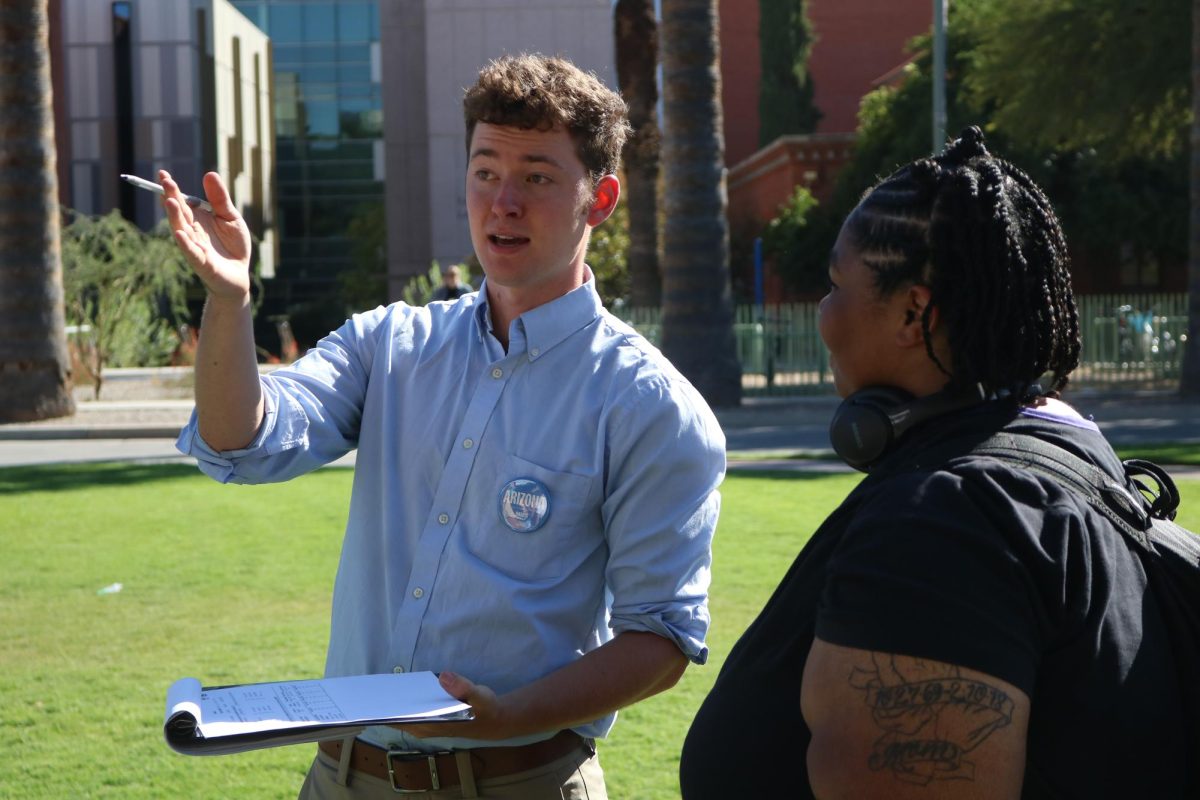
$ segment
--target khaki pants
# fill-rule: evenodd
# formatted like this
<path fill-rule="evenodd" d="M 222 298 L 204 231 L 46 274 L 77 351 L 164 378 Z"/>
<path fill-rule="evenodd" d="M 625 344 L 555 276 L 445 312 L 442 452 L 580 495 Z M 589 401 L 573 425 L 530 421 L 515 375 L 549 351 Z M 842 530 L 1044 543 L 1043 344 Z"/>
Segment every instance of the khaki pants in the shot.
<path fill-rule="evenodd" d="M 459 758 L 460 774 L 464 775 L 463 785 L 411 795 L 396 794 L 388 782 L 373 776 L 350 771 L 345 785 L 338 783 L 339 764 L 324 752 L 318 751 L 299 794 L 299 800 L 393 800 L 407 796 L 423 800 L 450 800 L 460 798 L 540 800 L 608 800 L 598 756 L 581 748 L 539 768 L 498 778 L 478 781 L 466 777 L 469 772 L 469 759 Z"/>

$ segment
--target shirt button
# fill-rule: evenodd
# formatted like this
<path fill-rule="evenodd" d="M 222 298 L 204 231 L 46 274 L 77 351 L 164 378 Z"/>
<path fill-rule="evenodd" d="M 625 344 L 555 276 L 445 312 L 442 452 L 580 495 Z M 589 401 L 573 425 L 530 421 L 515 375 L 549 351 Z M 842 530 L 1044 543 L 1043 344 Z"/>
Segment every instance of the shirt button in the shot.
<path fill-rule="evenodd" d="M 463 441 L 463 446 L 466 450 L 472 448 L 474 443 L 472 439 L 468 438 Z"/>
<path fill-rule="evenodd" d="M 448 523 L 449 519 L 448 514 L 443 513 L 438 516 L 438 522 L 443 525 Z"/>
<path fill-rule="evenodd" d="M 536 358 L 536 357 L 540 355 L 540 349 L 538 348 L 534 348 L 530 351 L 532 356 Z"/>
<path fill-rule="evenodd" d="M 493 378 L 498 379 L 503 376 L 503 370 L 497 367 L 492 370 L 491 374 Z"/>
<path fill-rule="evenodd" d="M 393 667 L 393 673 L 397 674 L 401 674 L 405 672 L 405 668 L 401 665 L 397 665 Z"/>
<path fill-rule="evenodd" d="M 418 599 L 422 598 L 424 593 L 422 588 L 418 587 L 413 590 L 413 597 Z"/>

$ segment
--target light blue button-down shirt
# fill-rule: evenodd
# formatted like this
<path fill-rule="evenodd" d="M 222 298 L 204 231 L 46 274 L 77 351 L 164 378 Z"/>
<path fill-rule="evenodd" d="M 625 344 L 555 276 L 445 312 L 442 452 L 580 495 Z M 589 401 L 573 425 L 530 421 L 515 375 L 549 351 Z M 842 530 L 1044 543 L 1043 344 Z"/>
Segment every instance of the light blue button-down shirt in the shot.
<path fill-rule="evenodd" d="M 695 663 L 705 662 L 711 541 L 719 510 L 718 486 L 724 475 L 724 436 L 706 403 L 657 350 L 603 308 L 592 281 L 512 322 L 507 354 L 491 333 L 485 288 L 456 302 L 413 307 L 400 303 L 353 317 L 293 365 L 262 377 L 266 416 L 256 439 L 244 450 L 216 453 L 198 435 L 195 415 L 179 437 L 178 448 L 196 457 L 203 472 L 223 482 L 253 483 L 287 480 L 358 448 L 351 506 L 334 590 L 327 676 L 420 670 L 451 670 L 503 693 L 527 684 L 581 657 L 622 631 L 650 631 L 672 640 Z M 371 728 L 363 736 L 373 742 L 426 749 L 524 743 L 553 733 L 502 742 L 443 739 L 416 740 L 390 728 Z M 583 736 L 605 736 L 616 717 L 611 715 L 576 728 Z"/>

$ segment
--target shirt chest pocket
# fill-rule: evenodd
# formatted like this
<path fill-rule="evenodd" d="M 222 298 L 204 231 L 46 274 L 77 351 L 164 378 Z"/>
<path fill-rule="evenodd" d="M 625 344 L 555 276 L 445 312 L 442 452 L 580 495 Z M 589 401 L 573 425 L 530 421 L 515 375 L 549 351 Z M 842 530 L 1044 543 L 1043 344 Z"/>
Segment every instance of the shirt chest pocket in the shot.
<path fill-rule="evenodd" d="M 509 455 L 502 459 L 492 473 L 481 477 L 485 489 L 482 506 L 475 523 L 469 526 L 466 535 L 468 549 L 477 558 L 497 571 L 518 580 L 553 580 L 575 572 L 604 547 L 598 500 L 594 491 L 595 479 L 579 474 L 550 470 L 516 456 Z"/>

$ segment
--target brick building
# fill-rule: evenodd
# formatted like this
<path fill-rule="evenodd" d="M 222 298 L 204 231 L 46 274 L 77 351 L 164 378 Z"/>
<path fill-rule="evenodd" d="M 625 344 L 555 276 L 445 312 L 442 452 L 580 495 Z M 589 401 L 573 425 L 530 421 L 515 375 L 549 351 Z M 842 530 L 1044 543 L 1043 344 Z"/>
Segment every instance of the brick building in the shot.
<path fill-rule="evenodd" d="M 813 135 L 786 135 L 759 148 L 759 86 L 761 71 L 759 44 L 759 0 L 720 0 L 722 96 L 728 177 L 728 216 L 734 241 L 751 241 L 791 195 L 795 185 L 807 185 L 819 200 L 828 198 L 839 168 L 847 161 L 856 135 L 858 106 L 864 94 L 893 79 L 910 57 L 904 48 L 912 37 L 930 30 L 933 6 L 926 0 L 894 0 L 886 4 L 871 0 L 808 0 L 808 13 L 816 37 L 809 63 L 815 104 L 822 116 Z M 765 282 L 767 302 L 787 300 L 781 281 L 767 270 Z M 745 274 L 754 270 L 751 263 L 733 263 L 733 271 L 743 285 L 750 283 Z"/>

